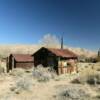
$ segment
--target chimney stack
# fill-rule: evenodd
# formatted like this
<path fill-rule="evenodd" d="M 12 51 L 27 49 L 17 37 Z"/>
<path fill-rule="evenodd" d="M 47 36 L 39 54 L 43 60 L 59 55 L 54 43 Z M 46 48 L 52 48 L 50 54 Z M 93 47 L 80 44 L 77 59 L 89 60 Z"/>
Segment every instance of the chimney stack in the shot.
<path fill-rule="evenodd" d="M 63 49 L 63 35 L 61 38 L 61 49 Z"/>
<path fill-rule="evenodd" d="M 99 47 L 98 53 L 98 57 L 100 57 L 100 49 Z"/>

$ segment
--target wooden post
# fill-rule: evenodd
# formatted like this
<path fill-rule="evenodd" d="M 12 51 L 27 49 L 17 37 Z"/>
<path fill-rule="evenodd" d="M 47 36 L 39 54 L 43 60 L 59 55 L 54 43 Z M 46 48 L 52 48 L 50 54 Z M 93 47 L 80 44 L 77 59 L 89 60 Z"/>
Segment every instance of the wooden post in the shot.
<path fill-rule="evenodd" d="M 60 56 L 58 59 L 58 75 L 62 74 L 61 73 L 61 65 L 63 64 L 59 64 L 60 62 Z"/>
<path fill-rule="evenodd" d="M 7 57 L 6 62 L 6 71 L 8 74 L 9 70 L 9 57 Z"/>

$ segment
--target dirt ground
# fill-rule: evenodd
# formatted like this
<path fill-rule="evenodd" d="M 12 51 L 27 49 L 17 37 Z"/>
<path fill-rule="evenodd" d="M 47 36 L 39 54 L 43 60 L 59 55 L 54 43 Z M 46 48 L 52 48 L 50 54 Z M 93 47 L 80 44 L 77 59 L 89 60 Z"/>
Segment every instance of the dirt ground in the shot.
<path fill-rule="evenodd" d="M 65 89 L 69 88 L 73 89 L 75 87 L 76 89 L 80 88 L 85 91 L 92 97 L 96 97 L 98 93 L 99 91 L 100 93 L 100 88 L 99 84 L 98 86 L 90 86 L 86 84 L 72 84 L 71 81 L 72 80 L 76 78 L 81 74 L 77 73 L 79 74 L 75 74 L 67 75 L 69 74 L 57 76 L 56 77 L 55 79 L 51 79 L 50 81 L 46 82 L 40 82 L 33 78 L 32 79 L 32 74 L 30 73 L 25 73 L 25 77 L 28 77 L 24 79 L 26 83 L 30 81 L 31 79 L 31 88 L 29 90 L 25 89 L 19 90 L 21 91 L 16 91 L 13 89 L 16 85 L 16 82 L 21 79 L 23 79 L 24 73 L 21 77 L 18 73 L 19 76 L 8 74 L 4 73 L 6 74 L 1 74 L 0 77 L 0 100 L 60 100 L 56 98 L 59 94 L 59 92 L 63 91 L 64 87 Z M 83 66 L 87 66 L 91 67 L 93 65 L 91 64 L 86 64 Z M 71 100 L 73 99 L 59 99 L 62 100 Z M 93 100 L 91 99 L 85 99 L 87 98 L 83 99 L 82 100 Z M 96 66 L 100 67 L 99 63 L 98 65 L 97 63 Z M 99 99 L 95 99 L 95 100 L 99 100 L 100 99 L 98 96 Z M 77 100 L 81 100 L 81 99 L 78 99 Z M 28 85 L 25 86 L 28 87 Z M 75 99 L 72 100 L 76 100 L 76 99 Z M 96 70 L 96 67 L 95 68 Z"/>
<path fill-rule="evenodd" d="M 9 89 L 15 84 L 16 80 L 13 76 L 8 75 L 4 75 L 3 77 L 3 74 L 0 78 L 0 98 L 1 98 L 0 100 L 53 100 L 53 96 L 57 95 L 56 94 L 56 90 L 55 87 L 57 86 L 70 84 L 68 82 L 68 80 L 60 80 L 58 81 L 52 80 L 49 82 L 40 82 L 40 83 L 35 81 L 31 90 L 32 91 L 23 91 L 19 94 L 16 94 L 15 92 L 15 94 Z"/>

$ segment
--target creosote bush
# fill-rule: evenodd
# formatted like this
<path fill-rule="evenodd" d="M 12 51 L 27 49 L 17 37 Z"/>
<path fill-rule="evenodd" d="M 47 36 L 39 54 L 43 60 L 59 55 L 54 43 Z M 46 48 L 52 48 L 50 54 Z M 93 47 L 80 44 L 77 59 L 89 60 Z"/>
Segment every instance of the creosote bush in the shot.
<path fill-rule="evenodd" d="M 32 85 L 31 81 L 28 79 L 24 78 L 20 80 L 19 80 L 16 85 L 18 87 L 21 89 L 26 90 L 30 90 Z"/>
<path fill-rule="evenodd" d="M 18 79 L 16 83 L 15 82 L 15 86 L 13 86 L 9 89 L 12 91 L 16 93 L 16 94 L 20 94 L 20 92 L 25 91 L 31 91 L 33 84 L 32 80 L 30 78 L 26 77 L 21 77 L 23 78 Z"/>
<path fill-rule="evenodd" d="M 82 87 L 72 86 L 70 85 L 68 86 L 60 88 L 62 87 L 59 88 L 58 86 L 58 90 L 59 90 L 56 96 L 56 100 L 89 100 L 87 98 L 91 96 L 87 93 L 89 92 L 86 92 Z"/>
<path fill-rule="evenodd" d="M 57 76 L 56 75 L 54 71 L 50 71 L 50 70 L 49 66 L 48 68 L 45 68 L 41 65 L 37 66 L 35 69 L 34 67 L 33 74 L 34 79 L 35 78 L 40 82 L 46 82 L 51 80 L 49 79 L 53 79 Z"/>

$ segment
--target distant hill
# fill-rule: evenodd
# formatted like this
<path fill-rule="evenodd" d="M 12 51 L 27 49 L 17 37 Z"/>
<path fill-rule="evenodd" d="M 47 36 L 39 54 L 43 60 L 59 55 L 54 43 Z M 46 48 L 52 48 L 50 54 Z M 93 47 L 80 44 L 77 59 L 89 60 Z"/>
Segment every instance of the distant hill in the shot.
<path fill-rule="evenodd" d="M 0 57 L 6 57 L 10 54 L 13 53 L 21 54 L 19 53 L 26 54 L 32 54 L 33 53 L 41 47 L 43 46 L 41 45 L 0 45 Z M 76 53 L 76 54 L 81 55 L 88 57 L 95 57 L 96 56 L 96 52 L 95 52 L 88 50 L 80 48 L 76 48 L 64 46 L 64 48 L 66 48 Z M 59 48 L 61 46 L 56 46 L 56 48 Z"/>
<path fill-rule="evenodd" d="M 69 47 L 68 49 L 72 51 L 78 55 L 80 56 L 91 57 L 95 58 L 97 55 L 97 53 L 91 50 L 89 50 L 81 48 L 75 48 Z"/>

